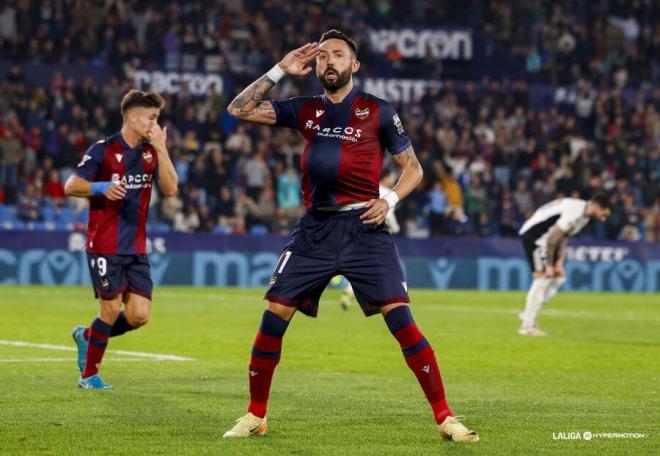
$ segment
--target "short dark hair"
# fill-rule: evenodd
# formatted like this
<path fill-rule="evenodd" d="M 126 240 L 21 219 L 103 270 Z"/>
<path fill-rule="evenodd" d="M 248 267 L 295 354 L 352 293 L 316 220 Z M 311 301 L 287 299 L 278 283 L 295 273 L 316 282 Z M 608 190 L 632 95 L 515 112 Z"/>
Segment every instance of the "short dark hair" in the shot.
<path fill-rule="evenodd" d="M 331 29 L 324 33 L 321 37 L 319 43 L 320 44 L 330 39 L 339 39 L 347 43 L 351 49 L 353 53 L 354 57 L 357 57 L 357 46 L 355 42 L 342 32 L 336 29 Z"/>
<path fill-rule="evenodd" d="M 162 109 L 165 103 L 163 98 L 158 94 L 154 92 L 146 92 L 133 89 L 128 92 L 123 98 L 121 102 L 121 113 L 124 117 L 129 110 L 136 107 L 141 107 Z"/>
<path fill-rule="evenodd" d="M 593 194 L 590 200 L 592 202 L 599 205 L 602 209 L 610 209 L 612 208 L 611 199 L 609 195 L 608 195 L 604 192 L 600 192 Z"/>

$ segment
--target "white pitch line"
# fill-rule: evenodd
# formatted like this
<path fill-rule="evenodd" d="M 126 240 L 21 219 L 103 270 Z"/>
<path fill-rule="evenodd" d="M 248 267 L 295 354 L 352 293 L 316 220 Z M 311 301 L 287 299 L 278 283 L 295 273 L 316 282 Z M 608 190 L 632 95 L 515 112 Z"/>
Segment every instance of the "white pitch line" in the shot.
<path fill-rule="evenodd" d="M 56 362 L 63 362 L 70 363 L 75 362 L 75 358 L 3 358 L 5 359 L 0 359 L 0 363 L 33 363 Z M 110 357 L 104 361 L 119 362 L 138 362 L 149 361 L 148 359 L 138 358 L 114 358 Z M 153 361 L 160 361 L 158 360 L 150 360 Z"/>
<path fill-rule="evenodd" d="M 193 358 L 184 357 L 168 354 L 160 354 L 150 353 L 119 350 L 108 350 L 108 353 L 134 357 L 151 359 L 163 361 L 177 361 L 181 362 L 186 361 L 194 361 Z M 37 348 L 52 350 L 69 351 L 77 352 L 77 348 L 62 345 L 42 344 L 33 343 L 20 341 L 0 340 L 0 345 L 5 345 L 18 347 Z"/>
<path fill-rule="evenodd" d="M 109 353 L 134 357 L 151 359 L 173 361 L 194 361 L 194 358 L 184 357 L 168 354 L 156 354 L 150 353 L 129 351 L 119 350 L 108 350 Z"/>

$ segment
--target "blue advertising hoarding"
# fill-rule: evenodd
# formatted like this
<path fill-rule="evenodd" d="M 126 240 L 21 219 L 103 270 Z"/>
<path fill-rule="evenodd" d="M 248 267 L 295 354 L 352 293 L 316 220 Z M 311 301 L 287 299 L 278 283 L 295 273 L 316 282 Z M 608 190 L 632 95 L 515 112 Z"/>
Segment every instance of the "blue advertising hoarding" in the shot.
<path fill-rule="evenodd" d="M 279 236 L 240 236 L 201 234 L 168 234 L 149 238 L 150 259 L 154 284 L 160 285 L 266 287 L 287 239 Z M 397 243 L 410 288 L 508 290 L 526 289 L 531 281 L 531 275 L 518 239 L 482 239 L 448 238 L 421 240 L 396 238 Z M 83 233 L 54 232 L 0 231 L 0 284 L 86 285 L 90 282 L 84 249 L 85 237 Z M 636 243 L 584 243 L 578 239 L 571 242 L 567 256 L 565 289 L 585 291 L 660 292 L 660 245 Z"/>

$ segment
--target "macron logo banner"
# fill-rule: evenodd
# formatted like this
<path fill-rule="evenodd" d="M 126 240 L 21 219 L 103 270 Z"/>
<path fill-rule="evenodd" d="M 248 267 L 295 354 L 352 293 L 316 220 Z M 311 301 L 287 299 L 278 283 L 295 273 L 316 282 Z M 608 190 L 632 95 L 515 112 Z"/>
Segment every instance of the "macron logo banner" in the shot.
<path fill-rule="evenodd" d="M 221 94 L 229 91 L 227 84 L 226 77 L 218 74 L 192 73 L 186 73 L 175 72 L 136 70 L 133 78 L 135 87 L 140 90 L 151 90 L 163 94 L 177 94 L 182 90 L 182 86 L 187 85 L 190 92 L 193 96 L 207 96 L 213 87 L 217 93 Z"/>
<path fill-rule="evenodd" d="M 427 58 L 431 57 L 439 59 L 469 61 L 473 59 L 474 40 L 472 29 L 419 29 L 406 28 L 395 30 L 391 29 L 369 30 L 369 41 L 372 47 L 376 52 L 384 54 L 393 43 L 404 58 Z"/>

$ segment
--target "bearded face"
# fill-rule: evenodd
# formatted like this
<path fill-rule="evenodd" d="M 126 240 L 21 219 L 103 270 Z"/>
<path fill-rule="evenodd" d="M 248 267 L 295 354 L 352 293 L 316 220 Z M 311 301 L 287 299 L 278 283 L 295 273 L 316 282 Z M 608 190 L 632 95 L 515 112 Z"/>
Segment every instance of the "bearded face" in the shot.
<path fill-rule="evenodd" d="M 359 64 L 347 43 L 342 40 L 332 38 L 320 44 L 321 51 L 316 60 L 316 74 L 321 84 L 327 92 L 336 92 L 348 84 L 351 80 L 352 74 L 359 68 Z"/>
<path fill-rule="evenodd" d="M 350 81 L 352 73 L 350 67 L 341 72 L 334 68 L 331 67 L 326 69 L 324 73 L 320 75 L 317 71 L 317 75 L 321 84 L 327 91 L 331 92 L 335 92 L 340 89 L 344 87 Z"/>

